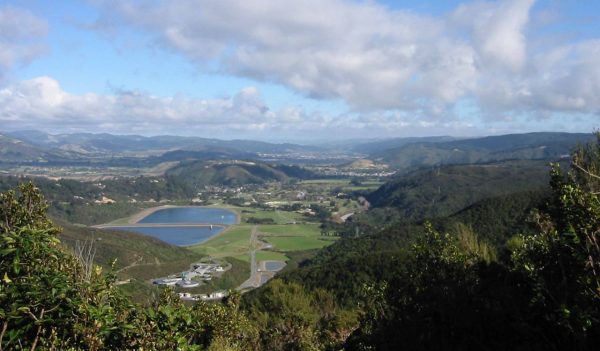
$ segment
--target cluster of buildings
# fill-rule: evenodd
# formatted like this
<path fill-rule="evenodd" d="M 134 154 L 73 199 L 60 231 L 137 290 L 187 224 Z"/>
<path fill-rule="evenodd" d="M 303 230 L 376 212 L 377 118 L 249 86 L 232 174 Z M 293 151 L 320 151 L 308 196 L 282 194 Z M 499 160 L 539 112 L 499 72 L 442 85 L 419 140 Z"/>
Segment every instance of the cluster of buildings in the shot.
<path fill-rule="evenodd" d="M 204 301 L 219 300 L 227 296 L 227 293 L 224 291 L 217 291 L 219 292 L 214 292 L 210 294 L 198 294 L 182 293 L 178 293 L 178 295 L 181 300 L 190 301 Z"/>
<path fill-rule="evenodd" d="M 153 280 L 153 284 L 161 286 L 177 286 L 183 288 L 191 288 L 199 286 L 202 281 L 208 281 L 212 280 L 212 276 L 217 273 L 221 273 L 225 271 L 225 268 L 219 264 L 213 263 L 195 263 L 190 271 L 182 272 L 181 274 Z"/>

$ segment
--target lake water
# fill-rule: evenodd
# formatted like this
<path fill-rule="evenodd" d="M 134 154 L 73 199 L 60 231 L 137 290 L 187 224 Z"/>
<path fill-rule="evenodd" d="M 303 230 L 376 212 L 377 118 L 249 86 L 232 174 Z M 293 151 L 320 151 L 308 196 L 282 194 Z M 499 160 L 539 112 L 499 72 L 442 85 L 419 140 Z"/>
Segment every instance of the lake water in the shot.
<path fill-rule="evenodd" d="M 172 223 L 205 224 L 221 224 L 228 225 L 235 224 L 237 220 L 237 215 L 233 212 L 225 209 L 200 207 L 175 207 L 173 208 L 167 208 L 156 211 L 138 221 L 138 223 L 152 224 L 159 223 Z"/>
<path fill-rule="evenodd" d="M 173 245 L 183 246 L 201 243 L 224 230 L 224 226 L 215 226 L 218 225 L 229 225 L 237 223 L 237 215 L 233 212 L 229 210 L 217 208 L 195 207 L 172 207 L 158 210 L 139 220 L 136 224 L 125 227 L 117 226 L 106 228 L 126 231 L 135 232 L 154 237 Z M 201 226 L 179 226 L 175 227 L 165 226 L 148 226 L 151 224 L 213 224 L 212 230 L 209 225 Z"/>
<path fill-rule="evenodd" d="M 280 270 L 286 265 L 285 262 L 281 261 L 266 261 L 265 264 L 265 269 L 268 271 L 278 271 Z"/>
<path fill-rule="evenodd" d="M 106 229 L 122 230 L 125 231 L 135 232 L 154 237 L 170 244 L 181 246 L 184 246 L 201 243 L 224 230 L 224 227 L 220 227 L 214 226 L 212 230 L 207 226 L 168 227 L 156 227 L 134 226 L 129 226 L 127 227 L 111 227 Z"/>

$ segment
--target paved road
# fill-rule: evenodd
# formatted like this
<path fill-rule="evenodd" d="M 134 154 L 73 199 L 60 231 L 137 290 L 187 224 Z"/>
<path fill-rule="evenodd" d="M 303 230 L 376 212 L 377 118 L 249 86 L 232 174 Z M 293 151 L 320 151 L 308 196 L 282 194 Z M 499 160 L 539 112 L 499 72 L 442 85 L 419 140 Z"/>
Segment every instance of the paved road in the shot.
<path fill-rule="evenodd" d="M 259 240 L 258 239 L 258 226 L 253 226 L 252 228 L 250 240 L 250 252 L 249 250 L 251 261 L 251 271 L 249 279 L 242 283 L 236 290 L 241 290 L 249 288 L 255 288 L 260 286 L 261 280 L 261 274 L 262 274 L 259 270 L 258 263 L 256 259 L 256 251 L 263 249 L 269 245 Z"/>

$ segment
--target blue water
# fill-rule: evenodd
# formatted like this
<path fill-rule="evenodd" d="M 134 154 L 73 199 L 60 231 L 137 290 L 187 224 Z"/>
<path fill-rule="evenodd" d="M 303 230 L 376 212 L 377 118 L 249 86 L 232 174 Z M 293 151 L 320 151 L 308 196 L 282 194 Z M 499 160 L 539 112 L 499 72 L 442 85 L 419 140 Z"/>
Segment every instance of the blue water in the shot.
<path fill-rule="evenodd" d="M 122 230 L 139 233 L 157 238 L 170 244 L 181 246 L 196 244 L 200 243 L 221 232 L 225 228 L 214 226 L 212 230 L 208 226 L 188 227 L 155 227 L 133 226 L 129 227 L 111 227 L 106 229 Z"/>
<path fill-rule="evenodd" d="M 156 211 L 138 221 L 138 223 L 178 223 L 201 224 L 222 224 L 226 225 L 235 224 L 237 220 L 237 215 L 233 212 L 228 210 L 216 208 L 196 207 L 177 207 L 173 208 L 167 208 Z"/>
<path fill-rule="evenodd" d="M 285 262 L 281 261 L 266 261 L 265 263 L 265 267 L 267 271 L 278 271 L 280 270 L 286 265 Z"/>

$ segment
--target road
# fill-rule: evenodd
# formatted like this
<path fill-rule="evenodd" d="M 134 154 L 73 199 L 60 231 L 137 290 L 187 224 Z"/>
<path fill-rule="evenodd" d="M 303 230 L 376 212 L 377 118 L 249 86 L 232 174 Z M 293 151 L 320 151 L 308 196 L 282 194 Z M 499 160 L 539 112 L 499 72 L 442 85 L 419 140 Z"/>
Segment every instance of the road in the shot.
<path fill-rule="evenodd" d="M 237 288 L 237 290 L 242 290 L 250 288 L 255 288 L 260 286 L 261 274 L 259 271 L 258 263 L 256 259 L 256 251 L 263 249 L 268 246 L 268 245 L 259 240 L 258 239 L 258 226 L 253 226 L 252 229 L 250 239 L 250 249 L 251 267 L 250 277 Z"/>

